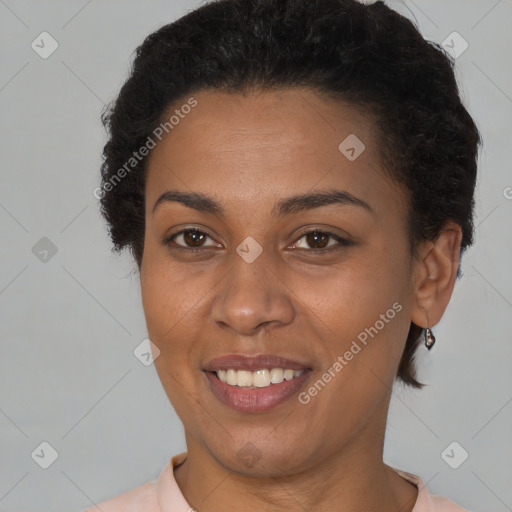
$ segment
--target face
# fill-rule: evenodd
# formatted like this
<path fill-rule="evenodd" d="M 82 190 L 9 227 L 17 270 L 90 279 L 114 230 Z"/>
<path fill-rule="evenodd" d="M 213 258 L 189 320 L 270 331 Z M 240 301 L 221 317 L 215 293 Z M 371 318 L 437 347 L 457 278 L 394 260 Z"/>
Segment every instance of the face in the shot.
<path fill-rule="evenodd" d="M 307 89 L 245 94 L 204 91 L 194 95 L 197 104 L 152 151 L 148 161 L 144 252 L 141 268 L 141 290 L 149 337 L 161 351 L 154 364 L 166 392 L 183 423 L 187 437 L 224 467 L 245 474 L 285 474 L 314 466 L 352 445 L 372 446 L 383 434 L 390 393 L 411 320 L 413 262 L 409 251 L 407 194 L 384 173 L 372 120 L 353 107 L 322 98 Z"/>

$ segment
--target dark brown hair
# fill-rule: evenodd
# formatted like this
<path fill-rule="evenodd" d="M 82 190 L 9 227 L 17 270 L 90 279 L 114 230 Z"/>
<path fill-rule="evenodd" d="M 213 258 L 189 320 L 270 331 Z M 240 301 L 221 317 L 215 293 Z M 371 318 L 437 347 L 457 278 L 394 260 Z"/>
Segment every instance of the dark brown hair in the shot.
<path fill-rule="evenodd" d="M 410 191 L 410 236 L 412 252 L 421 240 L 436 238 L 445 222 L 450 219 L 459 224 L 463 232 L 461 253 L 472 243 L 474 195 L 480 135 L 471 117 L 461 102 L 451 60 L 439 46 L 424 39 L 411 21 L 389 8 L 381 0 L 367 5 L 353 0 L 217 0 L 206 4 L 151 34 L 137 49 L 130 76 L 122 88 L 117 99 L 101 117 L 110 136 L 103 153 L 101 200 L 102 213 L 107 221 L 115 251 L 129 247 L 139 267 L 143 258 L 145 167 L 147 158 L 143 158 L 126 171 L 126 164 L 137 150 L 144 145 L 170 105 L 202 89 L 242 90 L 249 88 L 263 90 L 291 87 L 308 87 L 332 98 L 338 98 L 374 113 L 380 135 L 380 141 L 391 175 Z M 414 359 L 422 328 L 412 323 L 397 375 L 404 383 L 419 388 L 423 386 L 416 379 Z"/>

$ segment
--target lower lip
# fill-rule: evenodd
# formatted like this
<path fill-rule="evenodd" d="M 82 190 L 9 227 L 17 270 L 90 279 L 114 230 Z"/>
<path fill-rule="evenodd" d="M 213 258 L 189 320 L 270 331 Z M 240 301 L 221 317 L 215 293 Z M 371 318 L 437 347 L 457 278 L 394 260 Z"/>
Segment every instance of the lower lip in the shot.
<path fill-rule="evenodd" d="M 306 370 L 301 375 L 290 380 L 285 380 L 278 384 L 271 384 L 267 387 L 251 389 L 230 385 L 221 381 L 214 372 L 206 371 L 206 375 L 210 383 L 210 387 L 215 396 L 223 403 L 240 412 L 250 412 L 254 413 L 267 411 L 284 402 L 298 392 L 298 391 L 311 372 L 310 370 Z"/>

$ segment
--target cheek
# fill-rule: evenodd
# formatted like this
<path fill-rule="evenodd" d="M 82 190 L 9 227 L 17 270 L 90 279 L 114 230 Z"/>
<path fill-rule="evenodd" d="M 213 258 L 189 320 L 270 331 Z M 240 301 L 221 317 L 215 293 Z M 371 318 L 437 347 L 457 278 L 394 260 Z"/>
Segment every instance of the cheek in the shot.
<path fill-rule="evenodd" d="M 401 357 L 410 322 L 408 315 L 408 273 L 407 252 L 391 252 L 384 243 L 378 251 L 371 249 L 340 268 L 335 269 L 329 279 L 323 280 L 319 286 L 309 287 L 309 307 L 320 320 L 319 326 L 325 325 L 325 348 L 328 355 L 325 371 L 338 361 L 334 374 L 344 376 L 336 381 L 332 391 L 339 386 L 339 396 L 343 396 L 348 387 L 359 394 L 361 404 L 365 402 L 364 397 L 371 401 L 387 388 L 382 383 L 391 386 Z"/>
<path fill-rule="evenodd" d="M 190 386 L 190 382 L 185 382 L 195 371 L 194 365 L 201 349 L 201 342 L 206 334 L 205 328 L 210 310 L 209 304 L 217 282 L 213 271 L 204 270 L 200 272 L 192 265 L 174 265 L 163 255 L 152 256 L 149 252 L 141 270 L 141 296 L 149 338 L 160 348 L 160 357 L 155 361 L 173 376 L 180 376 L 180 382 Z M 165 382 L 172 385 L 173 381 L 166 378 Z"/>
<path fill-rule="evenodd" d="M 188 286 L 179 278 L 177 273 L 172 271 L 165 262 L 155 260 L 148 257 L 141 270 L 141 297 L 149 337 L 161 350 L 161 357 L 159 363 L 166 360 L 166 365 L 176 361 L 176 356 L 184 346 L 182 339 L 182 335 L 180 331 L 185 323 L 190 326 L 190 321 L 186 320 L 196 297 L 190 291 L 193 287 Z"/>
<path fill-rule="evenodd" d="M 194 276 L 194 269 L 185 268 L 171 264 L 165 253 L 158 249 L 153 248 L 151 244 L 147 244 L 145 250 L 141 273 L 141 296 L 148 329 L 152 331 L 160 337 L 170 334 L 189 313 L 193 311 L 194 304 L 199 303 L 204 292 L 197 275 Z"/>
<path fill-rule="evenodd" d="M 163 387 L 169 399 L 182 418 L 186 419 L 187 415 L 198 415 L 199 411 L 193 411 L 190 404 L 199 403 L 199 397 L 195 396 L 197 374 L 192 366 L 196 359 L 193 353 L 196 346 L 195 341 L 201 328 L 200 316 L 205 314 L 201 309 L 205 295 L 204 288 L 199 282 L 201 277 L 192 278 L 170 265 L 166 261 L 147 258 L 146 263 L 141 270 L 141 294 L 148 335 L 152 342 L 160 349 L 160 353 L 154 364 Z"/>
<path fill-rule="evenodd" d="M 378 256 L 368 254 L 337 272 L 315 292 L 314 299 L 308 304 L 317 318 L 329 328 L 323 338 L 325 352 L 321 378 L 329 380 L 325 390 L 318 393 L 322 398 L 312 400 L 311 405 L 318 417 L 332 417 L 332 423 L 324 427 L 334 438 L 339 435 L 339 428 L 346 429 L 345 435 L 365 424 L 372 413 L 383 404 L 392 387 L 408 330 L 409 322 L 405 300 L 406 267 L 381 251 Z M 313 394 L 318 392 L 312 389 Z"/>
<path fill-rule="evenodd" d="M 335 333 L 343 332 L 351 336 L 355 336 L 366 327 L 372 325 L 397 302 L 402 302 L 407 292 L 408 275 L 405 258 L 400 259 L 400 252 L 392 254 L 383 247 L 380 251 L 372 247 L 367 250 L 359 252 L 357 256 L 342 264 L 332 267 L 326 275 L 312 279 L 308 275 L 294 283 L 296 290 L 300 283 L 300 293 L 308 302 L 308 306 L 315 310 L 316 315 Z"/>

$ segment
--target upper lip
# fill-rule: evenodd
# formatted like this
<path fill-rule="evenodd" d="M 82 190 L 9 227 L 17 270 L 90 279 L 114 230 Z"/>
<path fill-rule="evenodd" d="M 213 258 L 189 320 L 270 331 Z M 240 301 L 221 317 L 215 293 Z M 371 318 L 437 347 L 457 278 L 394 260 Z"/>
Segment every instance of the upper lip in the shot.
<path fill-rule="evenodd" d="M 204 371 L 214 371 L 232 369 L 254 371 L 261 369 L 268 369 L 277 368 L 297 370 L 302 370 L 311 369 L 308 365 L 286 358 L 270 354 L 247 355 L 237 354 L 229 354 L 214 358 L 205 364 Z"/>

